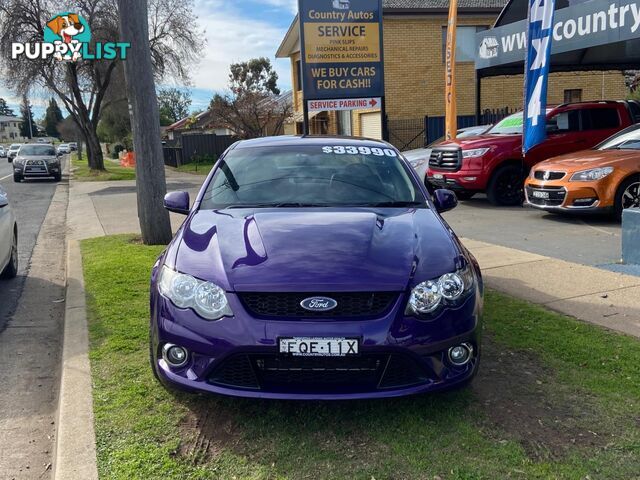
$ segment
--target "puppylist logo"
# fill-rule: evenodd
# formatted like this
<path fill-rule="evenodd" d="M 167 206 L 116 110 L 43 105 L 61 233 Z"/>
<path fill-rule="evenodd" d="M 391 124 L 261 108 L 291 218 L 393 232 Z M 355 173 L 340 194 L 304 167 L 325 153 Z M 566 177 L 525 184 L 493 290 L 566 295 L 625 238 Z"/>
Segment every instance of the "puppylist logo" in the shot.
<path fill-rule="evenodd" d="M 56 15 L 47 22 L 44 28 L 43 42 L 30 42 L 24 43 L 16 42 L 12 43 L 12 58 L 16 59 L 23 55 L 30 59 L 46 59 L 52 56 L 59 61 L 65 61 L 76 62 L 80 60 L 112 60 L 117 58 L 126 59 L 129 43 L 115 42 L 96 42 L 92 47 L 91 42 L 91 31 L 88 22 L 80 15 L 70 12 L 64 12 Z"/>

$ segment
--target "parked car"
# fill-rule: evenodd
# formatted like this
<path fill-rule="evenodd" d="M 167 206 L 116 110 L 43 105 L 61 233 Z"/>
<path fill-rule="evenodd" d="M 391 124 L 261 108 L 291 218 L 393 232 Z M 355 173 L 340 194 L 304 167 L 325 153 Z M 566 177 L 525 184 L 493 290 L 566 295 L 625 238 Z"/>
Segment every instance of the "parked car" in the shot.
<path fill-rule="evenodd" d="M 634 125 L 611 137 L 593 149 L 557 157 L 542 162 L 535 166 L 525 184 L 526 203 L 533 207 L 551 211 L 568 212 L 613 212 L 619 220 L 625 208 L 640 207 L 640 125 Z"/>
<path fill-rule="evenodd" d="M 13 278 L 17 275 L 18 269 L 18 230 L 16 221 L 11 209 L 7 193 L 0 187 L 0 278 Z"/>
<path fill-rule="evenodd" d="M 0 145 L 0 158 L 5 158 L 7 157 L 7 153 L 4 147 L 5 146 Z"/>
<path fill-rule="evenodd" d="M 7 154 L 8 162 L 11 163 L 15 157 L 22 144 L 11 144 L 7 152 Z"/>
<path fill-rule="evenodd" d="M 42 143 L 47 144 L 51 142 L 48 139 L 44 138 L 38 138 L 37 141 L 37 143 L 44 144 Z"/>
<path fill-rule="evenodd" d="M 70 144 L 60 144 L 57 149 L 58 154 L 62 155 L 63 154 L 67 154 L 71 153 L 71 149 L 69 145 Z"/>
<path fill-rule="evenodd" d="M 78 149 L 78 144 L 75 142 L 71 142 L 70 141 L 69 146 L 72 152 L 73 151 L 77 151 Z"/>
<path fill-rule="evenodd" d="M 435 185 L 449 188 L 468 196 L 485 190 L 491 203 L 498 205 L 516 205 L 522 203 L 524 180 L 533 166 L 548 158 L 593 147 L 615 133 L 635 123 L 636 118 L 633 112 L 638 108 L 638 104 L 624 101 L 602 101 L 561 105 L 547 110 L 548 138 L 522 157 L 522 145 L 523 116 L 521 112 L 507 117 L 483 135 L 445 142 L 433 149 L 429 162 L 428 181 Z"/>
<path fill-rule="evenodd" d="M 20 182 L 26 178 L 32 178 L 53 177 L 56 181 L 60 181 L 62 172 L 60 158 L 53 145 L 26 144 L 21 146 L 13 163 L 13 177 L 15 182 Z"/>
<path fill-rule="evenodd" d="M 182 228 L 152 268 L 150 358 L 155 376 L 166 385 L 191 390 L 246 397 L 293 399 L 350 399 L 398 396 L 458 387 L 471 381 L 479 366 L 483 286 L 479 266 L 439 215 L 458 204 L 451 191 L 437 190 L 432 198 L 397 150 L 385 142 L 339 137 L 290 137 L 283 136 L 237 142 L 225 153 L 202 188 L 191 208 L 187 192 L 173 192 L 164 197 L 167 210 L 187 216 Z"/>
<path fill-rule="evenodd" d="M 419 177 L 427 184 L 426 177 L 429 160 L 433 146 L 443 142 L 444 138 L 443 136 L 426 147 L 403 152 L 404 157 L 416 171 Z M 457 138 L 463 138 L 480 135 L 491 129 L 492 125 L 483 125 L 481 126 L 476 126 L 459 129 L 457 132 Z M 465 199 L 463 195 L 457 198 Z"/>

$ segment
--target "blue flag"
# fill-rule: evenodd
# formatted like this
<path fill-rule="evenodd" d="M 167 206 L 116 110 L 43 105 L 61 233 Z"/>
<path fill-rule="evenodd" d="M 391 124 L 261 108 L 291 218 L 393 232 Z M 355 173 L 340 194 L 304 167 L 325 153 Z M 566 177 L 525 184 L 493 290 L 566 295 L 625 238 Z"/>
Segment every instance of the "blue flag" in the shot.
<path fill-rule="evenodd" d="M 529 8 L 527 42 L 527 53 L 525 63 L 525 87 L 524 114 L 523 151 L 524 155 L 532 148 L 543 141 L 546 137 L 546 105 L 552 36 L 555 0 L 528 0 Z"/>

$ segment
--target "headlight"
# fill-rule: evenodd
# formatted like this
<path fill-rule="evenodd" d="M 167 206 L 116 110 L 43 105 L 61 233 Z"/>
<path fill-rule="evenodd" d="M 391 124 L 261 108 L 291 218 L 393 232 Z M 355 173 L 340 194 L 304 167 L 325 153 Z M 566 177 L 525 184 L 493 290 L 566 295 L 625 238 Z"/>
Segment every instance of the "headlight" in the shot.
<path fill-rule="evenodd" d="M 160 293 L 167 298 L 179 308 L 190 308 L 205 319 L 212 320 L 216 320 L 226 316 L 232 316 L 233 314 L 228 303 L 225 293 L 220 287 L 210 282 L 199 280 L 189 275 L 174 271 L 167 267 L 163 266 L 160 273 L 158 283 L 158 288 Z"/>
<path fill-rule="evenodd" d="M 25 164 L 24 163 L 24 159 L 18 157 L 14 157 L 14 164 L 21 165 Z"/>
<path fill-rule="evenodd" d="M 416 169 L 420 167 L 426 163 L 427 161 L 427 159 L 416 159 L 418 160 L 413 160 L 409 162 L 414 169 Z"/>
<path fill-rule="evenodd" d="M 614 171 L 614 167 L 605 167 L 601 168 L 596 168 L 577 172 L 571 176 L 570 181 L 574 182 L 579 181 L 594 181 L 599 180 L 609 175 Z"/>
<path fill-rule="evenodd" d="M 488 148 L 477 148 L 479 149 L 463 150 L 462 153 L 462 157 L 465 158 L 474 158 L 481 157 L 487 153 L 490 149 Z"/>
<path fill-rule="evenodd" d="M 437 279 L 422 282 L 413 289 L 409 298 L 406 314 L 428 314 L 434 312 L 442 304 L 454 306 L 464 299 L 473 288 L 474 284 L 474 276 L 470 265 L 455 273 L 449 273 L 444 275 Z"/>

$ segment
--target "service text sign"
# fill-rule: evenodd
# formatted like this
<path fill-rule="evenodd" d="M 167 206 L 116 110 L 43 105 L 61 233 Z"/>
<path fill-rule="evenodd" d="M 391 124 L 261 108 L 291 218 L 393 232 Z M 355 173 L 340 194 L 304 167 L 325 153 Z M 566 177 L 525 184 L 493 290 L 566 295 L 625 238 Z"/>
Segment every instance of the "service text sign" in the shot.
<path fill-rule="evenodd" d="M 299 0 L 303 87 L 305 100 L 359 98 L 375 98 L 384 96 L 383 48 L 382 50 L 382 0 Z"/>

